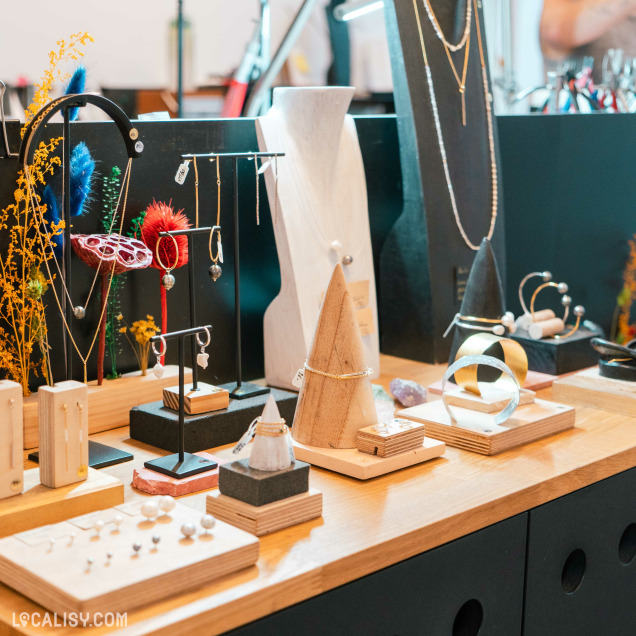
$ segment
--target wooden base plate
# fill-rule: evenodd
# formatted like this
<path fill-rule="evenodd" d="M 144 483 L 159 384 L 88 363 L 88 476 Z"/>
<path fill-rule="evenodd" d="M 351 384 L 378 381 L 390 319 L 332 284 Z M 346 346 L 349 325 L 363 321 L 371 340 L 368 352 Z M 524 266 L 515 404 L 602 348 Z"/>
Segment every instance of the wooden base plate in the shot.
<path fill-rule="evenodd" d="M 487 455 L 493 455 L 562 431 L 573 428 L 575 420 L 575 411 L 572 407 L 542 400 L 537 400 L 532 404 L 517 408 L 510 419 L 501 426 L 494 424 L 494 416 L 489 414 L 458 407 L 453 408 L 461 425 L 453 425 L 440 399 L 436 401 L 405 409 L 397 413 L 401 417 L 405 417 L 425 424 L 427 435 L 445 442 L 449 445 Z"/>
<path fill-rule="evenodd" d="M 139 514 L 141 502 L 132 502 L 82 518 L 0 539 L 0 580 L 47 609 L 58 612 L 121 612 L 183 592 L 256 563 L 259 551 L 258 539 L 221 521 L 206 535 L 200 525 L 201 512 L 178 503 L 171 513 L 149 521 Z M 197 534 L 187 540 L 179 531 L 183 522 L 191 522 L 197 529 Z M 91 528 L 95 519 L 101 519 L 106 525 L 99 535 Z M 112 521 L 117 513 L 124 518 L 118 529 Z M 162 537 L 158 546 L 152 543 L 154 534 Z M 138 553 L 131 548 L 136 541 L 142 545 Z M 69 536 L 72 531 L 76 535 L 71 544 Z M 50 538 L 56 539 L 51 547 Z"/>
<path fill-rule="evenodd" d="M 523 389 L 527 389 L 531 391 L 537 391 L 541 389 L 550 387 L 554 381 L 558 379 L 558 376 L 529 370 L 522 386 Z M 427 400 L 432 402 L 432 396 L 436 396 L 440 398 L 442 393 L 441 386 L 442 382 L 440 380 L 427 387 L 427 394 L 431 399 Z M 449 382 L 447 385 L 447 392 L 457 386 Z"/>
<path fill-rule="evenodd" d="M 104 380 L 103 386 L 97 386 L 96 380 L 88 383 L 88 392 L 89 434 L 100 432 L 129 425 L 129 410 L 143 402 L 162 400 L 163 389 L 178 382 L 178 365 L 165 365 L 163 377 L 158 378 L 151 372 L 142 377 L 140 371 L 125 374 L 115 380 Z M 38 394 L 34 393 L 24 400 L 24 449 L 36 448 L 39 444 Z M 185 383 L 193 381 L 191 369 L 185 368 Z"/>
<path fill-rule="evenodd" d="M 208 495 L 206 499 L 207 512 L 219 519 L 255 535 L 260 536 L 310 520 L 321 516 L 323 503 L 322 492 L 311 489 L 308 492 L 296 495 L 274 502 L 260 506 L 254 506 L 228 496 L 223 495 L 218 492 Z"/>
<path fill-rule="evenodd" d="M 445 453 L 445 443 L 425 437 L 423 445 L 419 448 L 386 458 L 360 452 L 356 448 L 350 449 L 334 449 L 317 447 L 305 445 L 295 441 L 293 442 L 296 459 L 324 468 L 359 479 L 364 480 L 382 475 L 438 457 Z"/>
<path fill-rule="evenodd" d="M 192 384 L 186 383 L 185 388 L 184 400 L 185 412 L 188 415 L 194 415 L 228 408 L 229 404 L 229 391 L 223 388 L 205 383 L 198 382 L 197 391 L 192 391 Z M 179 385 L 168 387 L 163 389 L 163 402 L 165 407 L 178 411 L 179 407 Z"/>
<path fill-rule="evenodd" d="M 636 416 L 636 382 L 631 382 L 606 378 L 600 375 L 598 367 L 596 366 L 558 380 L 553 385 L 553 397 L 563 402 L 617 412 L 630 416 Z"/>
<path fill-rule="evenodd" d="M 503 410 L 510 401 L 512 396 L 510 392 L 488 384 L 484 384 L 481 388 L 482 395 L 478 396 L 457 387 L 446 392 L 446 402 L 452 406 L 457 406 L 486 413 L 495 413 Z M 525 406 L 534 402 L 536 394 L 532 391 L 525 389 L 521 389 L 519 406 Z"/>
<path fill-rule="evenodd" d="M 24 490 L 22 494 L 0 500 L 0 536 L 6 536 L 47 524 L 55 523 L 82 514 L 123 503 L 124 499 L 124 486 L 120 480 L 108 474 L 89 468 L 86 480 L 55 489 L 44 486 L 40 483 L 39 468 L 24 471 Z"/>

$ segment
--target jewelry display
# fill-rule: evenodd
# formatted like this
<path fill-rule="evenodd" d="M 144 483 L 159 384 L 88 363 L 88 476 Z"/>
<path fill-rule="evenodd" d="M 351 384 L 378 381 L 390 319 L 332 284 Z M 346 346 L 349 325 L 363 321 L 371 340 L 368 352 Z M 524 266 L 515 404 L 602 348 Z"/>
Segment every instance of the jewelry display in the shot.
<path fill-rule="evenodd" d="M 157 241 L 156 246 L 155 254 L 157 262 L 164 271 L 165 269 L 165 273 L 161 281 L 162 286 L 167 290 L 171 290 L 175 283 L 175 278 L 170 272 L 175 269 L 179 260 L 179 248 L 175 236 L 169 235 L 173 242 L 175 250 L 175 259 L 173 265 L 168 267 L 162 263 L 159 251 L 159 248 L 161 241 L 164 237 L 160 236 Z"/>
<path fill-rule="evenodd" d="M 206 536 L 210 535 L 210 531 L 216 524 L 216 520 L 211 514 L 206 514 L 201 518 L 200 522 L 205 531 L 204 531 L 203 535 Z"/>
<path fill-rule="evenodd" d="M 196 526 L 192 523 L 185 523 L 181 525 L 180 531 L 186 539 L 189 539 L 196 534 Z"/>
<path fill-rule="evenodd" d="M 153 353 L 156 357 L 157 362 L 153 367 L 153 371 L 154 375 L 158 378 L 162 377 L 164 373 L 164 367 L 161 363 L 161 358 L 165 355 L 167 348 L 167 343 L 163 337 L 159 336 L 157 340 L 153 340 L 151 343 L 151 348 Z M 158 340 L 161 344 L 161 348 L 158 352 L 155 347 Z"/>
<path fill-rule="evenodd" d="M 200 348 L 200 352 L 197 356 L 197 364 L 204 369 L 206 369 L 208 365 L 209 354 L 205 350 L 209 345 L 211 341 L 211 335 L 208 329 L 205 327 L 206 339 L 205 343 L 201 341 L 200 337 L 200 333 L 197 333 L 195 337 L 197 343 Z"/>
<path fill-rule="evenodd" d="M 433 81 L 425 45 L 418 6 L 418 0 L 413 0 L 413 4 L 425 69 L 431 106 L 442 163 L 449 196 L 456 224 L 465 243 L 471 249 L 476 251 L 480 248 L 470 240 L 466 233 L 460 218 L 450 174 Z M 494 132 L 492 108 L 492 96 L 489 91 L 487 71 L 481 33 L 480 23 L 476 0 L 472 0 L 474 5 L 474 10 L 479 51 L 486 113 L 491 170 L 492 201 L 490 226 L 487 237 L 490 241 L 493 235 L 498 211 L 498 182 L 496 156 L 494 142 Z M 444 38 L 445 49 L 459 85 L 463 109 L 465 101 L 465 83 L 462 90 L 462 81 L 458 78 Z M 468 49 L 465 56 L 465 64 L 467 64 L 468 54 Z M 428 1 L 424 0 L 428 10 Z M 436 19 L 431 20 L 435 25 Z"/>
<path fill-rule="evenodd" d="M 464 316 L 457 312 L 452 321 L 444 334 L 444 338 L 449 334 L 452 328 L 456 325 L 465 329 L 480 331 L 491 331 L 494 335 L 501 336 L 505 334 L 506 328 L 510 333 L 514 333 L 516 329 L 514 315 L 507 310 L 501 318 L 495 319 L 484 318 L 473 316 Z M 475 325 L 469 323 L 479 323 Z"/>
<path fill-rule="evenodd" d="M 442 43 L 454 76 L 457 83 L 461 100 L 462 116 L 462 125 L 466 127 L 466 108 L 465 104 L 466 78 L 470 47 L 471 16 L 472 6 L 471 0 L 467 0 L 466 5 L 466 9 L 465 26 L 462 38 L 458 44 L 454 45 L 450 44 L 445 38 L 437 19 L 430 4 L 430 0 L 424 0 L 425 9 L 437 36 Z M 466 51 L 464 57 L 462 76 L 460 80 L 460 78 L 450 52 L 460 51 L 465 45 Z"/>

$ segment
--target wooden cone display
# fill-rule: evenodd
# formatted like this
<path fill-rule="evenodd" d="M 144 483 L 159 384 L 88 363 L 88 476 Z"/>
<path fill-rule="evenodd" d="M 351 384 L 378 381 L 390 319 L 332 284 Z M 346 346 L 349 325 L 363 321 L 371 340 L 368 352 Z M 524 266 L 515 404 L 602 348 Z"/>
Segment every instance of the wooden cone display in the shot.
<path fill-rule="evenodd" d="M 305 369 L 304 381 L 300 393 L 292 430 L 293 439 L 303 444 L 327 448 L 355 448 L 358 429 L 378 423 L 369 375 L 356 378 L 340 379 L 324 376 Z M 363 344 L 353 304 L 341 265 L 338 263 L 335 267 L 321 308 L 307 364 L 312 369 L 334 375 L 357 373 L 364 371 L 366 367 Z"/>

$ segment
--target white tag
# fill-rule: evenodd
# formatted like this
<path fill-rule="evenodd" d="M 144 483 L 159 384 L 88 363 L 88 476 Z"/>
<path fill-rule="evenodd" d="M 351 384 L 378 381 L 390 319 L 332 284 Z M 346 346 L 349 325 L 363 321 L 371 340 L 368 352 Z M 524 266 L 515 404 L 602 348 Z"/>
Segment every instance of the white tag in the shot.
<path fill-rule="evenodd" d="M 271 159 L 261 165 L 261 166 L 258 170 L 258 175 L 263 174 L 270 165 L 272 163 Z"/>
<path fill-rule="evenodd" d="M 223 263 L 223 253 L 222 242 L 219 240 L 217 243 L 218 257 L 220 262 Z"/>
<path fill-rule="evenodd" d="M 239 452 L 251 441 L 255 434 L 256 430 L 257 420 L 261 418 L 255 418 L 250 424 L 247 430 L 232 451 L 234 455 Z"/>
<path fill-rule="evenodd" d="M 184 183 L 188 173 L 189 169 L 189 161 L 185 160 L 179 167 L 177 172 L 175 176 L 175 180 L 180 186 Z"/>
<path fill-rule="evenodd" d="M 300 389 L 302 386 L 304 378 L 304 368 L 300 368 L 297 372 L 295 376 L 292 381 L 293 386 Z"/>

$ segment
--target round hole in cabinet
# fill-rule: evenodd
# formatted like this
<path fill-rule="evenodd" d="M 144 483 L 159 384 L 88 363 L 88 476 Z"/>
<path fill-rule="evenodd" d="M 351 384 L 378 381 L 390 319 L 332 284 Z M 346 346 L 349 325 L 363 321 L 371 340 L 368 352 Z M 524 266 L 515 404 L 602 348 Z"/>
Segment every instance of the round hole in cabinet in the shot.
<path fill-rule="evenodd" d="M 622 535 L 619 543 L 618 554 L 620 562 L 625 565 L 630 564 L 636 555 L 636 523 L 632 523 L 627 526 Z"/>
<path fill-rule="evenodd" d="M 578 590 L 582 583 L 586 568 L 586 556 L 583 550 L 577 549 L 570 553 L 565 562 L 562 571 L 561 582 L 563 591 L 567 594 L 572 594 Z"/>
<path fill-rule="evenodd" d="M 484 613 L 481 603 L 475 599 L 470 599 L 463 604 L 456 615 L 453 625 L 452 636 L 476 636 L 480 631 L 482 625 Z"/>

